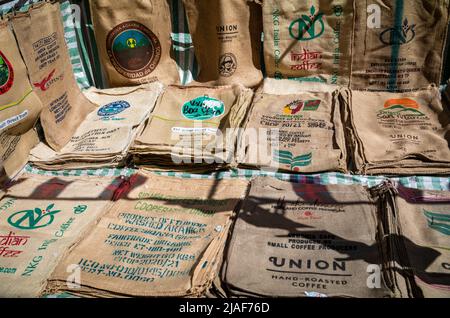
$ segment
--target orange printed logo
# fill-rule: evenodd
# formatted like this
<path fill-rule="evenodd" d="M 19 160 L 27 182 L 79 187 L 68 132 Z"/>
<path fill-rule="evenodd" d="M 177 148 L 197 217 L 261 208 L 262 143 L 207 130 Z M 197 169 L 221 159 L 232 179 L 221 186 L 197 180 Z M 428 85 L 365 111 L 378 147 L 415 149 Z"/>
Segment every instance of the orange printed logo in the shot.
<path fill-rule="evenodd" d="M 399 115 L 407 115 L 424 116 L 426 115 L 419 110 L 420 106 L 415 100 L 408 98 L 403 98 L 399 99 L 390 99 L 385 102 L 384 106 L 384 110 L 380 112 L 386 114 Z"/>

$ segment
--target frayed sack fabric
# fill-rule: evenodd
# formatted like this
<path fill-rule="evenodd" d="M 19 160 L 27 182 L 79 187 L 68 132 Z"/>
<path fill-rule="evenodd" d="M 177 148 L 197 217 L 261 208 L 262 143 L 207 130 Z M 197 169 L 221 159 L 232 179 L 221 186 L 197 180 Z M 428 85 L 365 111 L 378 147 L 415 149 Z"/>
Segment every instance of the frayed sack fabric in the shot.
<path fill-rule="evenodd" d="M 36 93 L 41 100 L 43 105 L 41 116 L 41 122 L 47 143 L 55 150 L 59 150 L 66 145 L 78 127 L 88 114 L 97 107 L 84 97 L 75 80 L 67 47 L 65 41 L 59 3 L 44 2 L 35 5 L 29 11 L 17 14 L 11 19 L 20 50 L 27 66 L 30 78 Z"/>
<path fill-rule="evenodd" d="M 133 296 L 202 296 L 217 274 L 217 260 L 221 258 L 219 252 L 223 249 L 230 225 L 233 212 L 245 193 L 248 182 L 241 180 L 190 180 L 168 177 L 163 177 L 145 173 L 139 173 L 132 177 L 129 187 L 88 236 L 73 248 L 52 274 L 47 290 L 54 292 L 68 291 L 77 295 L 102 297 Z M 66 284 L 66 268 L 71 264 L 78 264 L 81 270 L 80 289 L 69 289 Z"/>
<path fill-rule="evenodd" d="M 368 1 L 355 1 L 355 23 L 351 85 L 351 89 L 377 91 L 405 92 L 425 88 L 430 84 L 440 84 L 447 29 L 449 18 L 449 0 L 430 0 L 408 1 L 404 0 L 386 1 L 370 0 Z"/>
<path fill-rule="evenodd" d="M 300 173 L 307 173 L 331 171 L 346 172 L 346 151 L 340 106 L 338 102 L 338 91 L 332 87 L 323 87 L 322 91 L 306 92 L 302 90 L 302 84 L 287 80 L 275 80 L 267 79 L 264 83 L 263 89 L 255 94 L 248 120 L 243 133 L 239 138 L 238 163 L 243 166 L 254 166 L 264 169 L 272 169 Z"/>
<path fill-rule="evenodd" d="M 39 142 L 39 138 L 37 132 L 33 129 L 31 129 L 22 135 L 10 135 L 6 132 L 0 133 L 0 186 L 12 179 L 20 172 L 27 163 L 29 159 L 29 153 Z"/>
<path fill-rule="evenodd" d="M 20 135 L 26 132 L 33 128 L 40 113 L 42 108 L 42 104 L 33 89 L 28 78 L 27 70 L 19 51 L 13 34 L 10 28 L 9 21 L 0 19 L 0 117 L 0 134 L 7 131 L 10 134 Z"/>
<path fill-rule="evenodd" d="M 307 82 L 318 82 L 339 85 L 348 85 L 350 78 L 351 54 L 351 46 L 353 26 L 353 0 L 311 1 L 281 0 L 263 0 L 264 49 L 264 57 L 267 76 L 275 78 L 296 79 Z"/>
<path fill-rule="evenodd" d="M 359 186 L 298 184 L 286 182 L 271 178 L 259 177 L 252 181 L 249 193 L 244 202 L 235 224 L 222 271 L 222 277 L 231 296 L 296 297 L 359 297 L 364 298 L 389 297 L 393 294 L 385 287 L 382 276 L 375 287 L 367 272 L 369 267 L 376 265 L 378 269 L 382 269 L 379 241 L 377 235 L 377 206 L 366 188 Z"/>
<path fill-rule="evenodd" d="M 227 166 L 233 163 L 238 133 L 249 108 L 253 95 L 253 91 L 240 85 L 218 87 L 168 87 L 161 97 L 144 130 L 137 138 L 131 150 L 135 163 L 148 169 L 159 169 L 199 171 L 208 171 Z"/>
<path fill-rule="evenodd" d="M 38 297 L 46 283 L 46 280 L 63 256 L 65 251 L 87 232 L 108 205 L 120 183 L 121 179 L 89 177 L 80 178 L 48 177 L 33 175 L 22 175 L 7 191 L 5 196 L 0 202 L 0 281 L 0 297 Z M 66 281 L 76 270 L 73 266 L 64 268 Z"/>
<path fill-rule="evenodd" d="M 163 84 L 156 82 L 134 87 L 126 87 L 103 90 L 92 88 L 85 92 L 88 99 L 101 106 L 87 116 L 86 120 L 81 124 L 67 145 L 59 152 L 54 151 L 42 143 L 32 150 L 30 160 L 34 166 L 48 170 L 95 168 L 120 166 L 125 164 L 128 157 L 128 151 L 137 134 L 142 129 L 144 124 L 154 107 L 160 94 L 163 90 Z"/>
<path fill-rule="evenodd" d="M 197 81 L 211 85 L 220 85 L 241 84 L 247 87 L 255 87 L 263 80 L 260 58 L 262 26 L 261 5 L 254 0 L 183 0 L 185 7 L 196 56 L 200 69 Z"/>
<path fill-rule="evenodd" d="M 345 92 L 348 97 L 347 105 L 349 109 L 347 126 L 351 127 L 349 134 L 349 138 L 352 148 L 357 172 L 361 174 L 402 175 L 439 175 L 450 174 L 450 110 L 442 104 L 439 90 L 435 86 L 430 88 L 411 93 L 390 93 L 357 91 Z"/>
<path fill-rule="evenodd" d="M 170 9 L 168 0 L 140 0 L 126 1 L 104 0 L 92 0 L 90 5 L 93 27 L 102 65 L 105 71 L 110 87 L 135 85 L 157 80 L 167 84 L 178 84 L 180 80 L 175 60 L 172 56 L 171 27 Z"/>

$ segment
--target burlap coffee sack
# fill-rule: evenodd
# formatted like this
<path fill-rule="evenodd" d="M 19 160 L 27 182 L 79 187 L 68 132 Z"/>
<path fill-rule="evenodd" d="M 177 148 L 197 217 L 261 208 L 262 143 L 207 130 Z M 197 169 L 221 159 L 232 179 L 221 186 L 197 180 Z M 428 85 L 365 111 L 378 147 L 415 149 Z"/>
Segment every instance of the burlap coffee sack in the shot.
<path fill-rule="evenodd" d="M 132 87 L 124 87 L 109 89 L 98 89 L 93 87 L 84 92 L 86 97 L 94 103 L 101 106 L 96 112 L 92 112 L 86 119 L 88 121 L 111 121 L 120 124 L 132 126 L 138 126 L 144 121 L 153 110 L 158 98 L 164 89 L 164 85 L 158 82 L 154 82 Z"/>
<path fill-rule="evenodd" d="M 285 182 L 270 178 L 257 178 L 252 182 L 250 191 L 238 216 L 229 247 L 226 262 L 223 271 L 223 279 L 233 295 L 251 295 L 275 297 L 305 297 L 317 294 L 330 297 L 379 297 L 392 296 L 391 292 L 385 287 L 382 276 L 377 278 L 379 285 L 368 272 L 370 268 L 382 271 L 380 249 L 377 236 L 377 206 L 365 188 L 360 186 L 342 186 L 304 185 Z"/>
<path fill-rule="evenodd" d="M 10 134 L 15 134 L 17 135 L 25 133 L 33 127 L 42 109 L 42 105 L 31 85 L 28 78 L 27 70 L 21 56 L 13 34 L 10 28 L 8 20 L 4 20 L 0 18 L 0 118 L 0 133 L 6 131 Z"/>
<path fill-rule="evenodd" d="M 261 49 L 262 19 L 261 6 L 257 1 L 249 0 L 183 0 L 185 7 L 189 26 L 195 50 L 195 55 L 199 64 L 200 70 L 197 81 L 211 85 L 220 85 L 241 84 L 247 87 L 255 87 L 262 81 L 261 62 L 260 63 Z"/>
<path fill-rule="evenodd" d="M 322 92 L 308 92 L 302 91 L 302 85 L 288 80 L 269 80 L 264 83 L 263 89 L 257 94 L 253 101 L 251 111 L 244 132 L 239 141 L 238 161 L 241 165 L 282 170 L 286 171 L 307 173 L 329 171 L 346 171 L 346 153 L 340 106 L 338 102 L 338 91 L 331 87 L 322 88 Z M 270 90 L 271 94 L 263 93 Z"/>
<path fill-rule="evenodd" d="M 355 1 L 355 26 L 354 37 L 351 87 L 354 89 L 376 91 L 405 92 L 425 88 L 431 83 L 436 84 L 440 83 L 449 14 L 449 0 L 432 0 L 410 1 L 401 0 L 387 1 L 370 0 L 368 1 Z"/>
<path fill-rule="evenodd" d="M 411 267 L 408 262 L 406 252 L 404 247 L 402 247 L 403 241 L 398 234 L 398 225 L 395 199 L 397 191 L 396 186 L 390 181 L 387 181 L 375 187 L 370 189 L 372 196 L 377 203 L 378 207 L 378 235 L 382 249 L 381 255 L 383 260 L 383 266 L 384 268 L 383 275 L 385 283 L 397 298 L 410 298 L 415 296 L 418 292 L 411 270 Z"/>
<path fill-rule="evenodd" d="M 134 87 L 126 87 L 104 90 L 92 88 L 86 92 L 86 96 L 93 102 L 101 106 L 88 115 L 85 120 L 78 128 L 67 145 L 57 153 L 42 143 L 31 152 L 31 162 L 38 167 L 50 170 L 87 167 L 93 168 L 122 165 L 127 157 L 128 150 L 132 142 L 153 109 L 157 100 L 163 89 L 162 83 L 152 83 Z"/>
<path fill-rule="evenodd" d="M 449 131 L 450 127 L 450 114 L 448 109 L 442 105 L 439 90 L 433 86 L 427 89 L 411 93 L 403 93 L 399 94 L 375 92 L 352 91 L 350 95 L 349 110 L 349 121 L 352 127 L 352 145 L 354 149 L 354 158 L 357 171 L 363 174 L 444 174 L 448 173 L 450 166 Z"/>
<path fill-rule="evenodd" d="M 7 133 L 0 133 L 0 186 L 7 181 L 14 178 L 23 168 L 27 163 L 29 159 L 29 153 L 39 142 L 38 136 L 35 130 L 32 129 L 21 135 L 10 135 Z"/>
<path fill-rule="evenodd" d="M 72 250 L 56 269 L 51 278 L 47 290 L 58 291 L 67 290 L 76 294 L 103 296 L 193 296 L 203 294 L 215 276 L 214 270 L 216 261 L 220 258 L 219 252 L 225 241 L 231 217 L 236 206 L 245 193 L 247 182 L 242 180 L 190 180 L 159 176 L 140 172 L 132 178 L 129 188 L 100 221 L 94 230 Z M 65 285 L 66 267 L 70 264 L 78 264 L 81 268 L 81 285 L 79 289 L 71 290 Z"/>
<path fill-rule="evenodd" d="M 340 85 L 348 85 L 350 77 L 351 56 L 351 46 L 353 26 L 353 0 L 345 0 L 321 1 L 316 0 L 307 2 L 291 0 L 263 0 L 264 49 L 264 56 L 266 69 L 268 77 L 281 78 L 301 78 L 307 82 L 319 82 Z"/>
<path fill-rule="evenodd" d="M 7 194 L 0 202 L 1 211 L 0 216 L 0 275 L 1 279 L 0 292 L 0 297 L 38 297 L 47 279 L 67 249 L 87 232 L 108 205 L 115 191 L 121 183 L 120 179 L 89 177 L 78 178 L 50 177 L 31 175 L 23 175 L 8 189 Z M 65 279 L 74 274 L 74 269 L 65 268 Z"/>
<path fill-rule="evenodd" d="M 150 117 L 149 121 L 142 133 L 137 138 L 131 150 L 136 163 L 148 165 L 157 164 L 163 166 L 175 168 L 181 166 L 179 161 L 183 160 L 183 168 L 205 165 L 217 166 L 230 164 L 235 150 L 237 135 L 249 108 L 253 95 L 253 91 L 240 85 L 218 87 L 170 87 L 164 92 Z"/>
<path fill-rule="evenodd" d="M 36 5 L 27 12 L 17 14 L 11 19 L 20 50 L 27 66 L 30 78 L 35 88 L 36 93 L 43 103 L 43 109 L 41 115 L 41 121 L 47 143 L 55 150 L 60 150 L 70 139 L 87 114 L 94 110 L 96 106 L 84 97 L 77 84 L 72 70 L 70 58 L 65 41 L 59 3 L 44 2 Z"/>
<path fill-rule="evenodd" d="M 448 298 L 450 294 L 450 268 L 449 264 L 450 256 L 449 250 L 450 246 L 450 216 L 449 212 L 450 204 L 450 192 L 438 191 L 424 191 L 406 188 L 399 186 L 397 195 L 395 199 L 398 230 L 398 236 L 403 242 L 399 248 L 404 248 L 404 258 L 401 266 L 412 269 L 414 283 L 421 292 L 414 295 L 418 297 L 434 298 L 439 297 Z"/>
<path fill-rule="evenodd" d="M 89 2 L 95 36 L 102 64 L 106 73 L 110 87 L 127 86 L 158 80 L 166 84 L 179 84 L 179 76 L 175 60 L 172 55 L 171 30 L 171 16 L 168 0 L 141 0 L 125 1 L 103 0 L 94 0 Z"/>

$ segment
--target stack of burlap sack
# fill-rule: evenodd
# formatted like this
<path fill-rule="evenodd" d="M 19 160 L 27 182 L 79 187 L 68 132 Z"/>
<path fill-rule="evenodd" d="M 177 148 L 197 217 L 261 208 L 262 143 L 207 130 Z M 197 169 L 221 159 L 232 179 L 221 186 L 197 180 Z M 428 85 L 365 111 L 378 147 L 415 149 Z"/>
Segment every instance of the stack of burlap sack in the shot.
<path fill-rule="evenodd" d="M 351 297 L 366 298 L 393 297 L 397 298 L 448 297 L 450 292 L 448 248 L 450 192 L 426 191 L 405 188 L 386 183 L 370 190 L 361 186 L 335 185 L 304 185 L 267 178 L 258 178 L 252 181 L 249 193 L 245 200 L 239 213 L 224 256 L 221 274 L 222 281 L 215 280 L 215 295 L 223 296 L 302 297 Z"/>
<path fill-rule="evenodd" d="M 387 271 L 386 280 L 391 287 L 397 291 L 398 297 L 429 298 L 448 298 L 450 294 L 450 275 L 449 252 L 450 242 L 448 237 L 450 233 L 450 192 L 441 191 L 418 190 L 388 183 L 372 190 L 379 197 L 381 226 L 379 228 L 380 235 L 384 237 L 383 246 Z"/>
<path fill-rule="evenodd" d="M 147 169 L 186 170 L 184 171 L 211 171 L 226 167 L 233 163 L 239 129 L 247 113 L 253 97 L 253 91 L 240 85 L 212 87 L 186 87 L 170 86 L 165 90 L 150 117 L 142 133 L 138 135 L 130 151 L 133 156 L 134 163 Z"/>
<path fill-rule="evenodd" d="M 58 152 L 41 143 L 31 151 L 30 162 L 37 167 L 48 170 L 95 168 L 124 166 L 128 157 L 128 151 L 137 134 L 141 131 L 145 122 L 148 118 L 160 94 L 163 90 L 163 85 L 159 83 L 153 83 L 134 87 L 100 90 L 92 88 L 85 92 L 86 97 L 93 102 L 102 106 L 90 113 L 76 131 L 68 143 Z"/>
<path fill-rule="evenodd" d="M 23 174 L 11 186 L 6 189 L 6 193 L 0 194 L 0 277 L 2 282 L 0 286 L 0 297 L 36 297 L 40 296 L 47 283 L 48 278 L 67 250 L 82 237 L 89 233 L 99 217 L 107 210 L 112 201 L 113 196 L 120 187 L 123 181 L 119 178 L 97 177 L 48 177 Z M 66 278 L 76 273 L 74 268 L 67 267 Z"/>
<path fill-rule="evenodd" d="M 0 274 L 4 283 L 0 288 L 0 296 L 26 297 L 65 292 L 84 297 L 236 296 L 303 297 L 448 297 L 450 292 L 448 248 L 450 192 L 409 189 L 388 183 L 369 189 L 362 186 L 306 184 L 293 183 L 265 177 L 255 178 L 250 185 L 244 180 L 228 180 L 182 179 L 139 172 L 128 180 L 91 177 L 62 178 L 24 175 L 8 188 L 0 200 Z"/>
<path fill-rule="evenodd" d="M 26 12 L 8 15 L 0 19 L 0 66 L 1 70 L 0 91 L 0 182 L 13 178 L 27 162 L 30 150 L 38 144 L 39 140 L 34 127 L 39 117 L 48 146 L 57 151 L 61 150 L 67 143 L 88 114 L 95 109 L 96 105 L 88 100 L 80 90 L 74 77 L 67 47 L 65 42 L 63 26 L 60 14 L 59 3 L 42 2 L 33 6 Z"/>
<path fill-rule="evenodd" d="M 250 191 L 237 218 L 224 261 L 221 276 L 227 296 L 298 297 L 391 297 L 395 295 L 387 288 L 381 275 L 376 286 L 368 285 L 368 266 L 377 266 L 378 272 L 382 271 L 383 267 L 381 251 L 377 227 L 378 222 L 376 201 L 367 189 L 361 186 L 329 185 L 309 185 L 292 183 L 269 178 L 258 178 L 252 181 Z"/>
<path fill-rule="evenodd" d="M 130 181 L 127 188 L 123 190 L 114 204 L 99 221 L 95 227 L 75 245 L 58 266 L 50 277 L 46 292 L 51 293 L 64 291 L 87 297 L 153 297 L 170 296 L 187 297 L 202 296 L 210 287 L 217 274 L 234 212 L 246 191 L 248 182 L 241 180 L 186 180 L 138 172 Z M 73 264 L 77 264 L 80 272 L 78 287 L 74 288 L 67 284 L 67 268 Z"/>
<path fill-rule="evenodd" d="M 399 175 L 442 175 L 450 173 L 450 109 L 441 100 L 441 95 L 437 87 L 431 87 L 427 89 L 406 93 L 368 92 L 342 90 L 343 104 L 347 105 L 346 120 L 348 143 L 352 149 L 355 169 L 358 174 Z"/>
<path fill-rule="evenodd" d="M 312 85 L 301 84 L 295 81 L 266 79 L 262 87 L 257 91 L 244 127 L 244 131 L 240 136 L 237 157 L 238 163 L 243 167 L 253 167 L 299 173 L 307 173 L 332 171 L 347 172 L 347 156 L 341 108 L 338 98 L 338 90 L 336 86 L 318 84 Z"/>

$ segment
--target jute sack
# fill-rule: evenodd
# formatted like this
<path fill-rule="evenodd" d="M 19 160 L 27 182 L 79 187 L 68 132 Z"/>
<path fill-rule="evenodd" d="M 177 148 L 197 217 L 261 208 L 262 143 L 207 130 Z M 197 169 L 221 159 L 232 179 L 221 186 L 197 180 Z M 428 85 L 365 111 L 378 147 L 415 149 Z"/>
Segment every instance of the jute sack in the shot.
<path fill-rule="evenodd" d="M 12 179 L 21 171 L 28 161 L 30 152 L 39 142 L 38 135 L 34 129 L 32 129 L 21 135 L 10 135 L 6 132 L 0 133 L 0 186 L 4 183 Z"/>
<path fill-rule="evenodd" d="M 254 98 L 244 133 L 240 136 L 239 145 L 238 163 L 245 166 L 254 166 L 303 173 L 333 171 L 346 172 L 346 153 L 340 106 L 338 102 L 338 92 L 332 87 L 325 87 L 322 91 L 310 92 L 302 91 L 302 85 L 288 80 L 269 80 L 264 81 L 264 87 Z"/>
<path fill-rule="evenodd" d="M 119 199 L 88 236 L 78 244 L 58 266 L 52 275 L 47 290 L 54 292 L 67 291 L 79 295 L 107 297 L 116 296 L 198 296 L 203 294 L 217 274 L 213 269 L 219 257 L 218 253 L 224 246 L 234 209 L 245 193 L 248 182 L 241 180 L 199 180 L 164 177 L 140 172 L 131 179 L 129 190 L 125 191 Z M 81 288 L 72 290 L 66 286 L 66 267 L 72 264 L 78 264 L 81 269 Z"/>
<path fill-rule="evenodd" d="M 354 37 L 351 88 L 361 90 L 403 92 L 426 88 L 430 84 L 440 84 L 441 75 L 449 15 L 449 0 L 431 0 L 409 1 L 402 0 L 386 1 L 368 0 L 370 1 L 355 1 L 355 26 Z"/>
<path fill-rule="evenodd" d="M 340 85 L 348 85 L 350 78 L 351 54 L 351 46 L 353 26 L 353 0 L 345 0 L 322 1 L 316 0 L 306 2 L 293 0 L 263 0 L 264 49 L 264 59 L 268 77 L 296 79 L 309 82 L 319 82 Z"/>
<path fill-rule="evenodd" d="M 143 132 L 139 135 L 131 149 L 136 164 L 148 167 L 190 169 L 197 167 L 204 169 L 230 165 L 233 161 L 238 133 L 247 113 L 253 97 L 253 91 L 240 85 L 209 87 L 185 87 L 171 86 L 163 93 Z"/>
<path fill-rule="evenodd" d="M 0 19 L 0 115 L 0 133 L 7 131 L 11 134 L 18 134 L 25 133 L 33 127 L 39 115 L 42 108 L 42 104 L 31 86 L 28 77 L 27 70 L 21 56 L 14 37 L 9 25 L 9 21 Z"/>
<path fill-rule="evenodd" d="M 370 189 L 371 195 L 375 199 L 378 206 L 378 237 L 380 238 L 381 254 L 383 261 L 383 270 L 382 274 L 386 285 L 393 291 L 394 297 L 399 298 L 414 298 L 418 293 L 418 289 L 414 281 L 410 266 L 408 265 L 406 252 L 404 247 L 401 247 L 403 240 L 399 234 L 398 227 L 397 208 L 395 200 L 397 193 L 396 185 L 388 179 L 381 184 Z"/>
<path fill-rule="evenodd" d="M 48 177 L 33 175 L 23 175 L 7 190 L 7 194 L 0 202 L 0 277 L 2 282 L 0 286 L 0 297 L 37 297 L 45 285 L 46 280 L 66 251 L 87 232 L 108 205 L 115 191 L 121 183 L 121 179 L 89 177 L 78 178 L 54 177 Z M 66 280 L 77 269 L 67 267 L 64 280 Z"/>
<path fill-rule="evenodd" d="M 36 5 L 27 12 L 17 14 L 12 18 L 12 22 L 22 56 L 28 69 L 30 78 L 37 94 L 44 106 L 41 116 L 41 121 L 47 143 L 55 150 L 59 150 L 68 142 L 79 125 L 96 106 L 84 97 L 77 84 L 73 74 L 69 55 L 65 40 L 60 11 L 60 6 L 58 2 L 54 3 L 44 2 Z"/>
<path fill-rule="evenodd" d="M 412 269 L 413 281 L 421 293 L 416 293 L 416 297 L 435 298 L 439 297 L 446 298 L 450 297 L 450 215 L 450 192 L 438 191 L 427 191 L 410 189 L 399 186 L 396 198 L 396 207 L 398 231 L 398 235 L 402 242 L 399 248 L 403 248 L 404 258 L 402 262 L 403 267 Z"/>
<path fill-rule="evenodd" d="M 377 265 L 382 269 L 377 233 L 377 205 L 363 186 L 324 185 L 305 185 L 286 182 L 270 178 L 260 177 L 252 181 L 250 191 L 238 216 L 233 232 L 222 273 L 222 277 L 232 295 L 251 295 L 273 297 L 308 297 L 312 296 L 343 297 L 379 297 L 392 296 L 381 278 L 379 288 L 370 288 L 367 271 L 369 266 Z"/>
<path fill-rule="evenodd" d="M 78 128 L 68 143 L 58 153 L 52 150 L 42 143 L 32 150 L 30 160 L 35 166 L 48 170 L 95 168 L 117 166 L 125 164 L 129 148 L 137 134 L 142 129 L 144 122 L 148 117 L 153 109 L 159 96 L 163 90 L 163 85 L 156 82 L 138 86 L 125 87 L 103 90 L 92 88 L 86 91 L 86 96 L 93 102 L 101 106 L 88 115 L 85 120 Z"/>
<path fill-rule="evenodd" d="M 450 110 L 442 104 L 439 90 L 433 86 L 427 89 L 409 93 L 392 93 L 351 91 L 350 96 L 350 122 L 353 132 L 352 145 L 354 149 L 354 157 L 357 171 L 362 174 L 381 174 L 385 175 L 400 174 L 447 174 L 450 170 L 450 151 L 449 147 L 450 137 Z"/>
<path fill-rule="evenodd" d="M 196 56 L 201 70 L 196 81 L 213 85 L 241 84 L 247 87 L 256 87 L 263 79 L 260 58 L 262 26 L 261 5 L 252 0 L 183 0 L 185 7 Z"/>
<path fill-rule="evenodd" d="M 100 58 L 108 79 L 110 87 L 127 86 L 158 80 L 166 84 L 179 84 L 179 76 L 176 63 L 172 56 L 171 37 L 171 16 L 168 0 L 141 0 L 125 1 L 103 0 L 94 0 L 89 2 L 96 41 L 99 50 Z"/>

